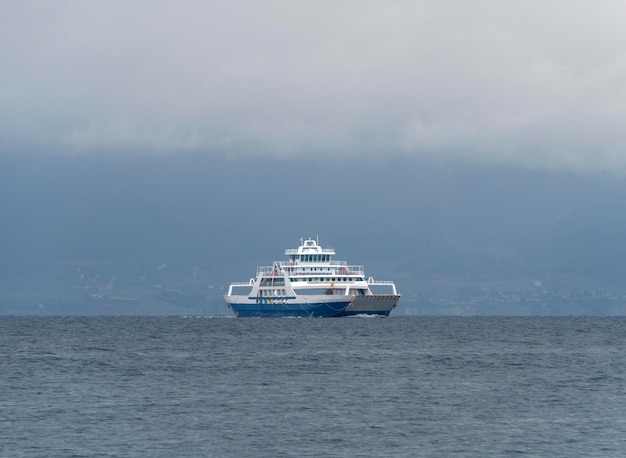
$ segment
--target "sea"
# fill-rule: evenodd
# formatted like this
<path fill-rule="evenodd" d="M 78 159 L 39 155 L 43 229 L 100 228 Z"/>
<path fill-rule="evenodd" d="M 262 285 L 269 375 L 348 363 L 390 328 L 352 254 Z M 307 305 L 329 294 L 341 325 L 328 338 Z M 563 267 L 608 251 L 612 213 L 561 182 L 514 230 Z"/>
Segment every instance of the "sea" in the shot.
<path fill-rule="evenodd" d="M 225 317 L 0 317 L 0 457 L 531 457 L 626 457 L 626 318 L 552 317 L 393 317 L 383 318 L 299 318 L 245 319 Z"/>

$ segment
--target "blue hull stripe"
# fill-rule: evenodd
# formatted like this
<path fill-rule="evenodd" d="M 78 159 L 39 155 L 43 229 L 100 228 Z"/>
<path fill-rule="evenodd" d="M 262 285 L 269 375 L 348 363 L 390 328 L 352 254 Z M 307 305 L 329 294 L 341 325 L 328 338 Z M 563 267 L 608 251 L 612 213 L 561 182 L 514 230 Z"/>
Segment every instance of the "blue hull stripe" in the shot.
<path fill-rule="evenodd" d="M 231 307 L 239 317 L 337 317 L 361 315 L 367 315 L 388 316 L 392 310 L 357 311 L 345 310 L 349 302 L 344 303 L 340 302 L 339 303 L 327 304 L 326 303 L 290 305 L 272 304 L 264 304 L 260 305 L 252 304 L 231 304 Z"/>
<path fill-rule="evenodd" d="M 349 301 L 344 302 L 324 303 L 294 304 L 229 304 L 234 312 L 240 317 L 324 317 L 343 316 L 345 308 L 349 305 Z"/>

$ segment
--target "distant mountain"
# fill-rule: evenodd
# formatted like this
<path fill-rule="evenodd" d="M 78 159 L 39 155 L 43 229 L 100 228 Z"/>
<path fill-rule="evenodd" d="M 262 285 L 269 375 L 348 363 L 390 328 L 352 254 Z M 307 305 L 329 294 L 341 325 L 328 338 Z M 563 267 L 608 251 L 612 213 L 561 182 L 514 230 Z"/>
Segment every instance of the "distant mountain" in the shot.
<path fill-rule="evenodd" d="M 27 290 L 46 282 L 75 288 L 77 269 L 115 271 L 117 288 L 147 287 L 151 293 L 162 264 L 171 278 L 219 301 L 219 288 L 232 280 L 247 280 L 258 266 L 283 257 L 284 248 L 295 246 L 300 237 L 319 235 L 321 244 L 336 247 L 337 258 L 364 265 L 375 277 L 396 279 L 408 299 L 427 285 L 441 285 L 442 277 L 476 285 L 511 284 L 520 279 L 576 279 L 570 288 L 601 284 L 607 288 L 621 289 L 626 276 L 626 189 L 621 179 L 493 166 L 447 165 L 406 160 L 371 162 L 288 160 L 192 155 L 156 157 L 83 157 L 0 153 L 0 251 L 1 291 Z"/>

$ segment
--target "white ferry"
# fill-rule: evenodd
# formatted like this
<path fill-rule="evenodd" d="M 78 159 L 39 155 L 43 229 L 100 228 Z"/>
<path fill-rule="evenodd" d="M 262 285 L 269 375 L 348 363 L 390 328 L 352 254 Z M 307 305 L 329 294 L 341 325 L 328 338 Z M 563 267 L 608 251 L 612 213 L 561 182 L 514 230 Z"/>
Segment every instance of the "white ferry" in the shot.
<path fill-rule="evenodd" d="M 398 305 L 400 298 L 393 281 L 375 281 L 372 277 L 366 278 L 363 266 L 348 265 L 345 261 L 335 261 L 331 258 L 336 252 L 330 248 L 322 248 L 317 241 L 309 238 L 301 241 L 301 245 L 296 249 L 285 250 L 288 261 L 275 261 L 272 266 L 257 267 L 256 277 L 246 282 L 231 283 L 224 298 L 228 306 L 238 317 L 279 317 L 290 316 L 337 317 L 364 314 L 386 316 Z"/>

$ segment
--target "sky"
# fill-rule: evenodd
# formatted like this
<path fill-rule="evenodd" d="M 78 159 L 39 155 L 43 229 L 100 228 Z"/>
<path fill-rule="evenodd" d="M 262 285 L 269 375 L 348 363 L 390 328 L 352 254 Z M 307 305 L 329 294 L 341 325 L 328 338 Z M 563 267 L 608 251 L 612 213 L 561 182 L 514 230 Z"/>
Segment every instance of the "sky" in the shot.
<path fill-rule="evenodd" d="M 73 155 L 113 154 L 169 155 L 185 153 L 287 159 L 307 157 L 377 160 L 383 157 L 421 158 L 588 173 L 605 172 L 622 176 L 626 171 L 626 27 L 626 3 L 618 1 L 384 1 L 142 1 L 25 1 L 0 3 L 0 152 L 30 150 Z"/>

